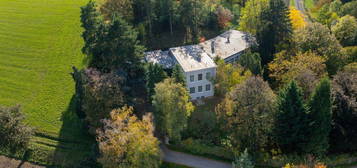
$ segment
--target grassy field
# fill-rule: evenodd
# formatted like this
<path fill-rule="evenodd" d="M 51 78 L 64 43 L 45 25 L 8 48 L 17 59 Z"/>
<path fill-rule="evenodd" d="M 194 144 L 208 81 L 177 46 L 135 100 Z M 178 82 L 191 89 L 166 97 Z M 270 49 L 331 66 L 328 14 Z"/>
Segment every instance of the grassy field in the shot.
<path fill-rule="evenodd" d="M 80 36 L 82 30 L 80 27 L 80 6 L 84 5 L 87 0 L 0 0 L 0 105 L 12 106 L 10 105 L 20 104 L 27 117 L 27 122 L 32 126 L 36 128 L 36 135 L 31 142 L 31 148 L 32 152 L 27 156 L 28 160 L 38 162 L 44 164 L 59 164 L 70 165 L 76 162 L 89 152 L 91 146 L 93 141 L 91 137 L 85 134 L 78 119 L 73 111 L 74 103 L 72 97 L 74 93 L 74 85 L 70 73 L 72 71 L 71 66 L 83 67 L 83 57 L 80 50 L 83 44 L 82 40 Z"/>

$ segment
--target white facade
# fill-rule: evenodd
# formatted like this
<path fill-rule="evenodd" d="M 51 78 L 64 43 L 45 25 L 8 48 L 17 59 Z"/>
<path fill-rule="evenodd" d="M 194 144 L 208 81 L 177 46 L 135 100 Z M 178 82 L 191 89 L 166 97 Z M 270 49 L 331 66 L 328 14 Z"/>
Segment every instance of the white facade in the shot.
<path fill-rule="evenodd" d="M 190 94 L 192 100 L 194 100 L 202 98 L 214 96 L 214 86 L 212 82 L 212 80 L 215 76 L 216 72 L 216 68 L 209 68 L 207 69 L 197 70 L 195 71 L 185 72 L 187 87 L 188 90 Z"/>
<path fill-rule="evenodd" d="M 251 36 L 243 32 L 234 30 L 230 30 L 214 38 L 196 45 L 191 45 L 171 48 L 167 51 L 163 51 L 159 50 L 147 52 L 145 54 L 145 61 L 163 65 L 164 68 L 169 69 L 173 67 L 176 64 L 180 65 L 186 77 L 186 84 L 192 100 L 213 96 L 214 94 L 214 86 L 212 81 L 215 77 L 216 73 L 216 65 L 213 60 L 216 56 L 222 59 L 227 63 L 235 62 L 244 50 L 250 47 L 251 43 L 254 42 L 254 37 L 252 40 Z"/>

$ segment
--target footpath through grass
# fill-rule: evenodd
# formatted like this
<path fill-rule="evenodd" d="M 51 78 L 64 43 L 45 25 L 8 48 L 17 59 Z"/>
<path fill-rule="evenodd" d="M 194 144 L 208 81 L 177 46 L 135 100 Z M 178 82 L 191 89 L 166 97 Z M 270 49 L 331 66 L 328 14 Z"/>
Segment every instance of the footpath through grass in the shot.
<path fill-rule="evenodd" d="M 70 165 L 76 162 L 90 151 L 93 140 L 81 129 L 82 125 L 77 118 L 73 109 L 75 103 L 72 98 L 74 91 L 74 83 L 70 74 L 72 66 L 82 67 L 84 57 L 81 53 L 83 42 L 80 36 L 82 30 L 80 27 L 80 6 L 85 4 L 88 0 L 0 0 L 0 105 L 4 105 L 9 106 L 17 104 L 21 104 L 22 110 L 25 114 L 30 125 L 36 128 L 36 135 L 31 142 L 31 148 L 32 152 L 27 156 L 28 160 L 44 164 L 55 164 Z"/>

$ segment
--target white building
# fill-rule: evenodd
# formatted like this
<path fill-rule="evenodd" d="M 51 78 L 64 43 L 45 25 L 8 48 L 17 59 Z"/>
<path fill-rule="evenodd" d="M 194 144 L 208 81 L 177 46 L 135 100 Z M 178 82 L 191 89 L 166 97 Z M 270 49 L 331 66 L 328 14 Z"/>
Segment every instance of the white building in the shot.
<path fill-rule="evenodd" d="M 234 30 L 230 30 L 214 38 L 196 45 L 183 46 L 179 47 L 171 48 L 167 51 L 156 50 L 145 53 L 145 61 L 160 64 L 167 69 L 172 68 L 175 64 L 179 64 L 183 71 L 186 77 L 187 86 L 192 100 L 195 100 L 200 98 L 209 97 L 214 95 L 214 87 L 212 81 L 216 74 L 216 65 L 213 61 L 215 57 L 218 57 L 225 60 L 225 62 L 233 62 L 237 60 L 240 54 L 250 46 L 250 38 L 247 34 Z"/>

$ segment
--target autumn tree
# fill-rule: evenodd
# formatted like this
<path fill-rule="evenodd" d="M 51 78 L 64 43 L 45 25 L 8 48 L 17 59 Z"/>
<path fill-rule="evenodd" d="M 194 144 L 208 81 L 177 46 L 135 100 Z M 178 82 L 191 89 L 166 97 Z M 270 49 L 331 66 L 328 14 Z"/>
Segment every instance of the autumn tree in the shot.
<path fill-rule="evenodd" d="M 269 76 L 276 82 L 277 87 L 288 84 L 292 80 L 296 80 L 299 86 L 302 87 L 305 97 L 309 97 L 310 93 L 312 93 L 312 90 L 315 86 L 316 79 L 321 78 L 326 75 L 326 67 L 324 63 L 325 61 L 324 57 L 319 56 L 314 53 L 310 52 L 303 53 L 299 53 L 295 56 L 290 54 L 286 52 L 282 52 L 277 54 L 276 54 L 275 58 L 268 66 L 270 72 Z"/>
<path fill-rule="evenodd" d="M 355 124 L 357 121 L 357 101 L 356 103 L 357 95 L 357 63 L 353 63 L 346 66 L 333 77 L 332 86 L 332 93 L 334 101 L 333 112 L 333 132 L 331 135 L 332 142 L 332 146 L 335 151 L 355 151 L 357 148 L 357 137 L 355 136 L 357 133 L 357 125 Z"/>
<path fill-rule="evenodd" d="M 327 60 L 325 62 L 329 75 L 334 75 L 341 66 L 344 60 L 344 58 L 341 52 L 342 47 L 341 46 L 335 37 L 331 34 L 329 29 L 325 26 L 318 23 L 311 23 L 305 27 L 296 31 L 293 38 L 296 44 L 299 51 L 304 52 L 311 51 L 318 55 L 322 56 Z"/>
<path fill-rule="evenodd" d="M 223 29 L 227 27 L 229 23 L 233 18 L 233 16 L 230 10 L 223 7 L 224 6 L 219 5 L 216 10 L 215 14 L 216 14 L 219 26 Z"/>
<path fill-rule="evenodd" d="M 155 86 L 155 94 L 153 97 L 153 105 L 155 108 L 155 120 L 157 127 L 161 134 L 167 136 L 172 141 L 176 142 L 181 140 L 181 135 L 182 131 L 186 128 L 188 118 L 191 114 L 194 109 L 193 105 L 190 101 L 190 97 L 188 92 L 186 88 L 182 84 L 174 82 L 174 79 L 169 78 L 159 83 Z"/>
<path fill-rule="evenodd" d="M 214 80 L 215 86 L 215 93 L 218 95 L 222 96 L 231 91 L 236 85 L 241 83 L 252 75 L 250 71 L 245 71 L 242 67 L 237 64 L 226 64 L 223 60 L 219 60 L 217 63 L 217 69 L 216 76 Z"/>
<path fill-rule="evenodd" d="M 269 4 L 269 1 L 267 0 L 248 0 L 246 3 L 244 8 L 242 8 L 241 16 L 240 17 L 239 21 L 240 25 L 239 29 L 245 32 L 248 32 L 253 35 L 256 35 L 262 24 L 260 17 L 263 10 L 267 8 Z"/>
<path fill-rule="evenodd" d="M 29 144 L 31 138 L 34 133 L 34 130 L 24 122 L 25 118 L 20 109 L 20 106 L 8 107 L 1 107 L 0 105 L 0 147 L 3 149 L 8 149 L 12 152 L 18 152 L 19 150 L 23 150 L 27 148 Z"/>
<path fill-rule="evenodd" d="M 347 46 L 356 45 L 357 43 L 357 23 L 356 18 L 352 16 L 347 15 L 343 17 L 342 17 L 339 19 L 338 19 L 336 24 L 332 26 L 331 31 L 332 29 L 332 32 L 340 43 L 342 44 L 340 45 Z"/>
<path fill-rule="evenodd" d="M 153 135 L 154 129 L 152 122 L 152 115 L 146 114 L 141 121 L 133 114 L 133 107 L 124 106 L 123 108 L 111 110 L 109 118 L 102 120 L 104 127 L 97 130 L 97 136 L 96 138 L 98 143 L 100 156 L 99 155 L 98 161 L 105 168 L 140 168 L 144 167 L 153 168 L 159 168 L 161 163 L 160 158 L 159 140 Z"/>
<path fill-rule="evenodd" d="M 81 113 L 80 115 L 84 117 L 90 127 L 89 132 L 94 133 L 97 128 L 101 126 L 100 120 L 108 117 L 112 109 L 118 108 L 124 105 L 126 101 L 124 97 L 123 86 L 125 82 L 123 78 L 114 73 L 103 73 L 97 70 L 92 68 L 81 70 L 74 69 L 73 76 L 76 83 L 76 97 L 78 101 L 79 106 L 77 110 Z"/>
<path fill-rule="evenodd" d="M 162 81 L 166 78 L 167 78 L 167 75 L 162 66 L 158 64 L 149 63 L 146 68 L 146 86 L 148 94 L 151 100 L 151 96 L 154 95 L 155 91 L 154 93 L 155 84 L 156 84 Z"/>
<path fill-rule="evenodd" d="M 273 126 L 273 121 L 275 109 L 276 97 L 274 93 L 269 86 L 269 84 L 260 77 L 251 77 L 237 86 L 229 93 L 221 104 L 216 107 L 216 112 L 220 120 L 225 120 L 223 124 L 227 127 L 233 147 L 239 151 L 243 151 L 246 147 L 250 151 L 258 151 L 266 146 L 270 137 Z"/>
<path fill-rule="evenodd" d="M 297 10 L 295 7 L 291 6 L 290 8 L 289 6 L 289 17 L 291 21 L 293 29 L 296 30 L 300 28 L 301 28 L 305 27 L 307 23 L 306 22 L 304 16 L 300 11 L 301 10 Z"/>
<path fill-rule="evenodd" d="M 279 93 L 277 104 L 277 113 L 275 117 L 274 131 L 275 139 L 281 150 L 285 153 L 294 153 L 292 152 L 300 153 L 304 153 L 307 140 L 306 141 L 308 126 L 308 120 L 307 109 L 304 104 L 302 92 L 298 86 L 295 81 L 291 81 L 284 89 L 282 89 Z"/>
<path fill-rule="evenodd" d="M 308 114 L 310 125 L 309 123 L 308 136 L 308 142 L 305 148 L 306 152 L 312 154 L 319 156 L 326 154 L 329 148 L 329 136 L 331 129 L 331 118 L 332 108 L 331 89 L 330 82 L 328 78 L 323 78 L 317 86 L 308 103 L 309 109 L 309 114 Z"/>

